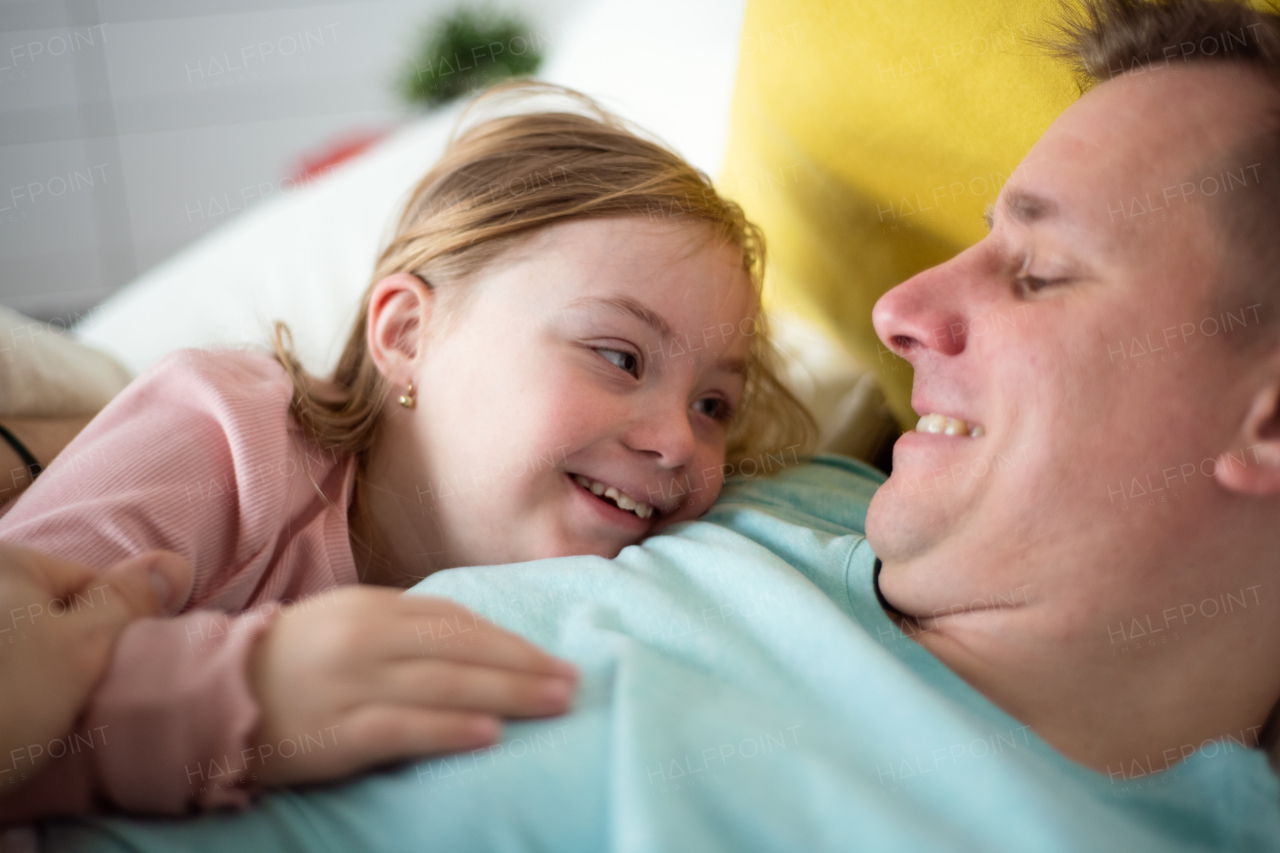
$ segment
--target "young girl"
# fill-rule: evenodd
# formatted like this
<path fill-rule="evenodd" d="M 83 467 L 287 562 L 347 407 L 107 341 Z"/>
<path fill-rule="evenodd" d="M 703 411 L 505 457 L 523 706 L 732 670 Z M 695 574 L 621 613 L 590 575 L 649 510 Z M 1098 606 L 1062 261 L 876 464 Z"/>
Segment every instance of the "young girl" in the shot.
<path fill-rule="evenodd" d="M 58 458 L 0 523 L 2 538 L 101 568 L 148 549 L 176 550 L 194 565 L 195 584 L 179 616 L 139 621 L 125 630 L 70 746 L 0 806 L 0 818 L 89 809 L 96 802 L 134 810 L 171 812 L 243 801 L 258 786 L 333 779 L 390 760 L 485 745 L 498 737 L 498 718 L 562 713 L 571 703 L 574 669 L 449 602 L 393 592 L 439 569 L 580 554 L 610 556 L 665 527 L 701 515 L 719 492 L 725 469 L 750 455 L 806 443 L 812 422 L 769 369 L 758 294 L 763 251 L 758 231 L 691 166 L 572 92 L 573 110 L 511 113 L 509 101 L 549 90 L 527 85 L 503 88 L 479 102 L 508 112 L 468 126 L 414 190 L 394 238 L 382 254 L 335 374 L 321 382 L 302 372 L 279 327 L 275 356 L 246 351 L 176 352 L 131 384 Z M 0 769 L 19 783 L 22 766 Z"/>

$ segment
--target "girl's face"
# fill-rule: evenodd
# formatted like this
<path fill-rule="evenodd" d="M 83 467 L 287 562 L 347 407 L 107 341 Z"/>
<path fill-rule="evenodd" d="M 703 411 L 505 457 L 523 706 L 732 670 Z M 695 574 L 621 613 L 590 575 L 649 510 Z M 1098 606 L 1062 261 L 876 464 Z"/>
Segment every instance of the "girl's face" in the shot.
<path fill-rule="evenodd" d="M 551 227 L 480 272 L 449 311 L 436 301 L 423 348 L 412 368 L 417 408 L 394 412 L 413 447 L 406 456 L 420 464 L 413 487 L 401 476 L 401 493 L 416 494 L 438 526 L 430 537 L 443 548 L 434 561 L 440 567 L 500 563 L 576 554 L 611 556 L 662 527 L 701 515 L 721 488 L 727 422 L 742 398 L 756 299 L 736 248 L 717 245 L 699 226 L 634 218 L 571 221 Z"/>

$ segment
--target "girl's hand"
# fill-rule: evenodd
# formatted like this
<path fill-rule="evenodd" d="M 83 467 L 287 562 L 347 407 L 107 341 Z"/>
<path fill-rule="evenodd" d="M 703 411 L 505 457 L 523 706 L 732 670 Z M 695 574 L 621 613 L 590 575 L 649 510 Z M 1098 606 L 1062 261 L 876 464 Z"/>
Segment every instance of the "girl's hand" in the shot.
<path fill-rule="evenodd" d="M 383 763 L 441 752 L 478 748 L 498 740 L 501 717 L 534 717 L 560 714 L 570 709 L 577 681 L 575 668 L 450 601 L 364 586 L 349 586 L 299 604 L 293 612 L 282 613 L 259 642 L 250 661 L 249 679 L 263 715 L 249 748 L 266 755 L 256 770 L 263 786 L 336 779 Z M 309 734 L 311 748 L 283 759 L 273 747 L 289 738 L 299 742 Z"/>

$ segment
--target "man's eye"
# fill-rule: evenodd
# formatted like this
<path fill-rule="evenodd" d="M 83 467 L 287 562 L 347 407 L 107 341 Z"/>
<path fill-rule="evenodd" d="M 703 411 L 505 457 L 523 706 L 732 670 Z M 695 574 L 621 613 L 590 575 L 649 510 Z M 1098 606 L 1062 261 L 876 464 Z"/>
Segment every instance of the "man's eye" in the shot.
<path fill-rule="evenodd" d="M 732 410 L 728 402 L 718 397 L 709 397 L 698 400 L 695 404 L 695 409 L 701 413 L 717 421 L 727 421 L 732 414 Z"/>
<path fill-rule="evenodd" d="M 639 367 L 639 362 L 637 357 L 631 353 L 619 350 L 604 348 L 596 348 L 597 352 L 604 358 L 619 368 L 633 376 L 638 377 Z"/>
<path fill-rule="evenodd" d="M 1063 283 L 1068 280 L 1063 278 L 1048 279 L 1024 274 L 1020 274 L 1015 278 L 1020 291 L 1024 294 L 1035 293 L 1047 288 Z"/>

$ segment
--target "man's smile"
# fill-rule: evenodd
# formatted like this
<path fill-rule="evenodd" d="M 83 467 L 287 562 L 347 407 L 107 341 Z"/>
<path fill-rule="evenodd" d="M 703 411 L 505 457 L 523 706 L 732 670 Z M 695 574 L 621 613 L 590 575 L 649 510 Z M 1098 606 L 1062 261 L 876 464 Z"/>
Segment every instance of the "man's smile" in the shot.
<path fill-rule="evenodd" d="M 966 436 L 980 439 L 985 433 L 984 427 L 976 422 L 972 423 L 966 420 L 937 413 L 929 413 L 921 416 L 915 428 L 915 432 L 956 436 Z"/>

